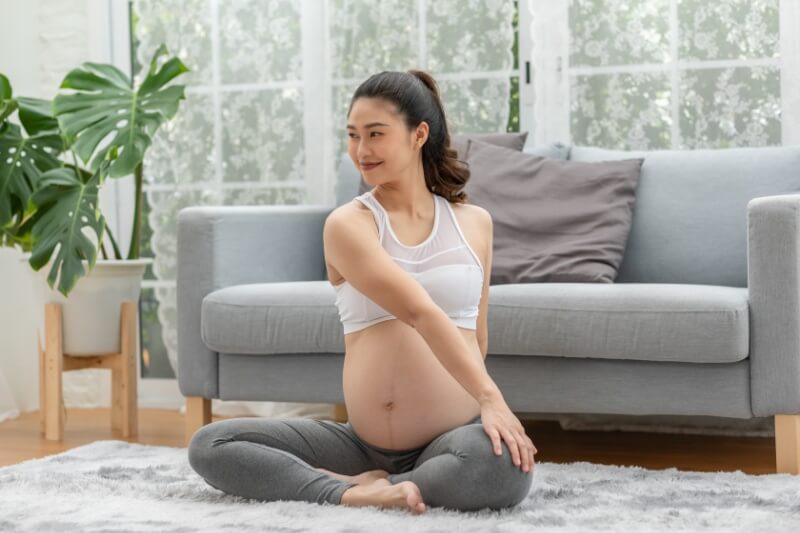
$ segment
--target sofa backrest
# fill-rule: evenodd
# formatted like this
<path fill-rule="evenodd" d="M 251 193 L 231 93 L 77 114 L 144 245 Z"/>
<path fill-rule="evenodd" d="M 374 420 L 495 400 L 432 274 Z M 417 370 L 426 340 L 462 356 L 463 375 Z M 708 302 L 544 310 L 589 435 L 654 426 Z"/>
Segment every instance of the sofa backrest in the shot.
<path fill-rule="evenodd" d="M 637 187 L 632 225 L 622 263 L 615 282 L 710 284 L 743 287 L 747 287 L 747 203 L 754 197 L 800 192 L 800 146 L 735 148 L 712 150 L 617 151 L 588 147 L 572 146 L 568 158 L 579 161 L 597 161 L 644 157 L 639 183 Z"/>
<path fill-rule="evenodd" d="M 645 159 L 636 193 L 632 225 L 622 263 L 615 282 L 670 283 L 690 283 L 747 287 L 747 203 L 754 197 L 800 192 L 800 146 L 683 150 L 623 151 L 554 143 L 542 146 L 525 146 L 524 152 L 547 157 L 583 161 L 615 160 L 640 157 Z M 336 206 L 341 205 L 357 195 L 360 175 L 345 151 L 340 157 L 336 187 Z"/>
<path fill-rule="evenodd" d="M 353 163 L 347 152 L 342 152 L 339 159 L 337 177 L 335 185 L 335 195 L 337 207 L 346 203 L 353 199 L 358 194 L 360 174 Z"/>
<path fill-rule="evenodd" d="M 336 206 L 339 206 L 353 199 L 357 194 L 361 175 L 355 167 L 347 152 L 343 152 L 340 156 L 338 164 L 338 172 L 335 187 Z M 535 146 L 527 144 L 523 147 L 523 152 L 538 156 L 566 160 L 568 155 L 569 146 L 558 142 L 540 146 Z M 527 139 L 531 139 L 530 135 Z"/>

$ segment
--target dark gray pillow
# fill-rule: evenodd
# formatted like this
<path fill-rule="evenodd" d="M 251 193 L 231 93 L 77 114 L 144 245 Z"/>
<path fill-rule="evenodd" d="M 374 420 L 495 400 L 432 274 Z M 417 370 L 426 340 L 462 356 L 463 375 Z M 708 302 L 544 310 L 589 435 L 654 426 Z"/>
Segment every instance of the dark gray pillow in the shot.
<path fill-rule="evenodd" d="M 493 218 L 493 256 L 490 284 L 538 282 L 591 282 L 612 283 L 616 277 L 630 230 L 637 187 L 643 158 L 589 163 L 545 158 L 469 139 L 465 156 L 472 174 L 463 190 L 469 195 L 468 202 L 485 208 Z"/>
<path fill-rule="evenodd" d="M 469 140 L 476 140 L 493 145 L 512 149 L 516 151 L 522 151 L 525 145 L 529 132 L 496 133 L 480 134 L 476 133 L 458 134 L 451 136 L 451 148 L 455 149 L 458 154 L 457 158 L 461 160 L 465 159 Z"/>
<path fill-rule="evenodd" d="M 501 146 L 518 151 L 522 151 L 526 141 L 529 132 L 497 133 L 480 134 L 476 133 L 458 134 L 451 136 L 451 147 L 457 151 L 457 159 L 464 160 L 467 147 L 467 141 L 470 139 L 476 139 L 494 145 Z M 373 188 L 365 182 L 362 174 L 360 181 L 357 195 L 361 195 Z"/>

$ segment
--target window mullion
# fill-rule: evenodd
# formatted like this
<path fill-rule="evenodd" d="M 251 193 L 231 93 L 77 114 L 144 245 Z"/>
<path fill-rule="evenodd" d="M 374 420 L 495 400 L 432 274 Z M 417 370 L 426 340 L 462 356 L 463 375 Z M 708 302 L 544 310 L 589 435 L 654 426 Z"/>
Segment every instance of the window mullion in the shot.
<path fill-rule="evenodd" d="M 680 129 L 679 116 L 680 82 L 679 60 L 678 56 L 679 50 L 679 35 L 677 5 L 677 0 L 670 0 L 669 24 L 670 46 L 670 83 L 671 125 L 671 145 L 673 149 L 679 148 L 682 143 Z"/>
<path fill-rule="evenodd" d="M 781 0 L 779 9 L 780 55 L 781 130 L 782 144 L 787 145 L 793 145 L 800 144 L 800 34 L 797 30 L 797 22 L 800 18 L 800 4 L 794 0 Z"/>
<path fill-rule="evenodd" d="M 318 0 L 303 0 L 301 6 L 302 49 L 301 53 L 303 61 L 302 86 L 306 194 L 306 203 L 329 205 L 335 203 L 333 196 L 334 188 L 332 179 L 331 162 L 327 154 L 330 134 L 330 123 L 327 114 L 331 89 L 330 84 L 326 82 L 326 24 L 327 2 L 324 2 L 321 10 Z"/>
<path fill-rule="evenodd" d="M 518 39 L 518 67 L 517 74 L 519 81 L 519 105 L 520 131 L 530 131 L 529 135 L 535 124 L 533 113 L 534 100 L 532 59 L 531 54 L 532 50 L 531 33 L 531 6 L 529 1 L 519 0 Z M 525 78 L 530 72 L 530 79 Z"/>
<path fill-rule="evenodd" d="M 531 55 L 534 98 L 533 109 L 534 120 L 533 143 L 537 145 L 558 141 L 570 144 L 569 53 L 568 3 L 545 0 L 528 0 L 532 21 L 531 31 L 532 47 Z"/>

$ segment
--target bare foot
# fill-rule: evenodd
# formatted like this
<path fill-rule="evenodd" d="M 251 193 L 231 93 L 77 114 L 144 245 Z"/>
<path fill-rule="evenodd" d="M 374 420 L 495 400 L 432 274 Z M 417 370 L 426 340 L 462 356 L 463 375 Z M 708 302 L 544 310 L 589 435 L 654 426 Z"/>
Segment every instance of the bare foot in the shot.
<path fill-rule="evenodd" d="M 426 512 L 426 506 L 422 499 L 420 491 L 417 485 L 411 481 L 404 481 L 393 485 L 386 479 L 377 479 L 370 484 L 351 487 L 342 494 L 341 505 L 354 506 L 377 506 L 383 508 L 407 508 L 417 515 Z"/>
<path fill-rule="evenodd" d="M 389 476 L 389 472 L 380 469 L 367 471 L 354 476 L 350 476 L 338 473 L 322 468 L 317 468 L 317 470 L 343 481 L 354 483 L 358 485 L 373 483 L 377 479 L 385 479 Z"/>

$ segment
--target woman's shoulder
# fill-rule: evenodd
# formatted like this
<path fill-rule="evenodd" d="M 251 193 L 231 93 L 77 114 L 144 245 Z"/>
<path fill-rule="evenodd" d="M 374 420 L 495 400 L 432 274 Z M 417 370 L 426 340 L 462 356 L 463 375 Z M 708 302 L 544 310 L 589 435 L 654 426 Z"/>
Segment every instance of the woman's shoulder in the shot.
<path fill-rule="evenodd" d="M 350 202 L 347 202 L 333 209 L 328 215 L 325 222 L 325 226 L 339 225 L 351 228 L 359 231 L 363 231 L 367 233 L 377 233 L 375 226 L 375 222 L 370 208 L 357 199 L 353 198 Z"/>
<path fill-rule="evenodd" d="M 342 217 L 346 218 L 355 216 L 358 217 L 360 213 L 370 213 L 370 208 L 363 202 L 359 200 L 360 197 L 355 197 L 348 202 L 346 202 L 336 207 L 329 213 L 328 217 Z"/>
<path fill-rule="evenodd" d="M 490 213 L 483 207 L 473 204 L 461 202 L 450 202 L 449 200 L 445 199 L 459 218 L 465 217 L 477 224 L 483 226 L 491 226 L 492 221 Z"/>

